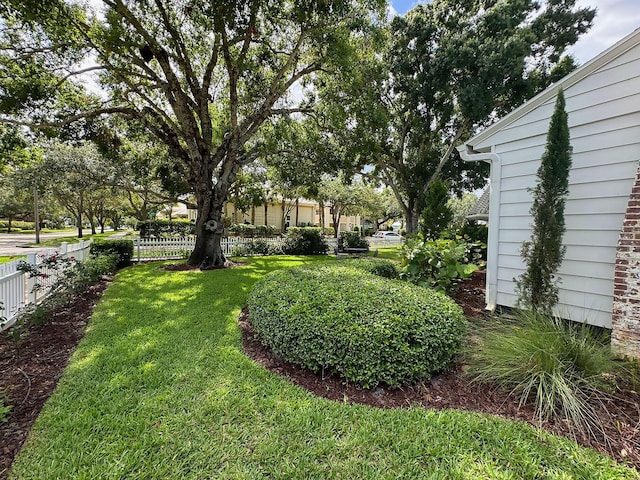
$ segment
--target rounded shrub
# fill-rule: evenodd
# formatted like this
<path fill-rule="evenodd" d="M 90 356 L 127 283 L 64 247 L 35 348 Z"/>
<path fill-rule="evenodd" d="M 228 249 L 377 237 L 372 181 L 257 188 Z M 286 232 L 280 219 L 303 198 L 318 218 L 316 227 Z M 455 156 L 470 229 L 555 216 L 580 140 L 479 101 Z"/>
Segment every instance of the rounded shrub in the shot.
<path fill-rule="evenodd" d="M 389 260 L 373 258 L 359 258 L 357 259 L 348 259 L 348 266 L 382 277 L 392 279 L 397 279 L 400 275 L 399 268 L 397 264 Z"/>
<path fill-rule="evenodd" d="M 460 348 L 466 324 L 461 308 L 445 295 L 398 280 L 388 280 L 347 265 L 336 264 L 317 267 L 303 267 L 273 272 L 254 285 L 248 301 L 250 317 L 256 334 L 262 343 L 286 360 L 317 372 L 335 373 L 368 389 L 382 382 L 393 387 L 414 383 L 446 368 Z"/>
<path fill-rule="evenodd" d="M 314 227 L 290 227 L 287 233 L 287 237 L 282 246 L 282 253 L 289 255 L 322 255 L 327 253 L 329 247 L 322 235 L 322 229 Z"/>

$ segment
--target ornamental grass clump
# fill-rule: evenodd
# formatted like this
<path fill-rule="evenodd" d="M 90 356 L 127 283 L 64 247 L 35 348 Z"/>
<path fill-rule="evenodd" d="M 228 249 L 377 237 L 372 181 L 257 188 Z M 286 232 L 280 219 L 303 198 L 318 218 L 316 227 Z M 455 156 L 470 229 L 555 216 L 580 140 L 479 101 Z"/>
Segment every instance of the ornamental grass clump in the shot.
<path fill-rule="evenodd" d="M 618 368 L 609 348 L 607 335 L 585 324 L 578 324 L 531 312 L 520 312 L 517 322 L 500 324 L 481 331 L 481 347 L 471 355 L 469 373 L 479 381 L 494 383 L 518 397 L 520 405 L 533 402 L 538 420 L 567 419 L 572 427 L 584 432 L 594 434 L 595 430 L 601 431 L 598 418 L 591 404 L 600 400 L 613 388 L 613 374 Z"/>
<path fill-rule="evenodd" d="M 393 387 L 415 383 L 447 368 L 459 351 L 466 328 L 466 322 L 461 308 L 445 295 L 397 280 L 389 280 L 350 266 L 346 263 L 329 266 L 297 268 L 273 272 L 253 286 L 248 302 L 250 319 L 257 336 L 261 342 L 287 361 L 323 374 L 336 374 L 365 388 L 383 384 Z"/>

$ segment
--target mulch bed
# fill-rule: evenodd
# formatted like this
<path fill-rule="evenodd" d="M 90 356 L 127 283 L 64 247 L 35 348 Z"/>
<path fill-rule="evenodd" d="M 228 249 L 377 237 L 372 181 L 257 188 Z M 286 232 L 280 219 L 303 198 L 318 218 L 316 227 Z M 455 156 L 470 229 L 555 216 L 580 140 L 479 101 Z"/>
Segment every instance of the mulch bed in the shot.
<path fill-rule="evenodd" d="M 161 270 L 170 271 L 190 271 L 201 270 L 200 266 L 193 266 L 186 263 L 176 263 L 168 265 L 164 266 L 158 268 Z M 240 266 L 248 265 L 248 262 L 243 262 L 237 261 L 233 262 L 229 260 L 224 262 L 224 266 L 212 267 L 204 269 L 207 270 L 214 270 L 221 269 L 232 268 Z"/>
<path fill-rule="evenodd" d="M 243 334 L 243 346 L 246 354 L 264 367 L 315 394 L 335 401 L 357 403 L 380 408 L 405 408 L 418 406 L 426 408 L 446 409 L 451 408 L 487 413 L 514 420 L 526 422 L 539 427 L 541 422 L 534 418 L 534 410 L 530 405 L 519 406 L 518 402 L 502 391 L 490 386 L 471 381 L 464 375 L 465 365 L 459 363 L 453 371 L 439 375 L 424 383 L 399 389 L 392 389 L 382 386 L 372 389 L 363 389 L 335 377 L 325 377 L 284 361 L 259 342 L 254 336 L 248 315 L 245 309 L 238 320 Z M 596 408 L 597 415 L 602 421 L 607 438 L 594 439 L 571 430 L 566 422 L 544 422 L 541 426 L 552 433 L 572 438 L 584 446 L 598 450 L 640 470 L 640 394 L 630 389 L 626 389 Z M 485 271 L 475 272 L 473 277 L 460 285 L 453 297 L 462 308 L 469 319 L 488 321 L 484 308 Z"/>
<path fill-rule="evenodd" d="M 97 302 L 110 282 L 105 279 L 95 284 L 68 306 L 55 311 L 49 322 L 40 326 L 31 326 L 22 333 L 22 337 L 18 340 L 7 339 L 5 335 L 0 336 L 0 391 L 5 391 L 12 409 L 8 421 L 0 426 L 0 478 L 6 478 L 8 470 L 15 456 L 24 442 L 28 433 L 44 404 L 55 388 L 79 340 L 83 337 L 88 320 Z"/>
<path fill-rule="evenodd" d="M 109 283 L 106 279 L 93 286 L 68 307 L 57 310 L 48 324 L 30 327 L 17 342 L 0 335 L 0 389 L 7 393 L 12 409 L 9 421 L 0 426 L 0 478 L 5 478 L 10 466 L 47 398 L 51 395 L 77 343 L 82 337 L 93 309 Z M 391 389 L 380 387 L 370 390 L 364 390 L 333 377 L 325 378 L 282 361 L 261 345 L 254 337 L 245 311 L 239 320 L 245 352 L 258 363 L 316 394 L 333 400 L 360 403 L 382 408 L 401 408 L 418 405 L 427 408 L 456 408 L 490 413 L 515 420 L 525 421 L 536 425 L 531 407 L 518 408 L 518 404 L 501 392 L 486 386 L 469 382 L 462 373 L 465 365 L 459 365 L 456 371 L 444 374 L 422 384 L 402 389 Z M 609 438 L 607 443 L 581 437 L 576 440 L 583 445 L 599 450 L 640 469 L 639 397 L 637 393 L 627 390 L 615 400 L 608 403 L 600 413 L 606 419 L 605 428 Z M 484 272 L 476 272 L 475 276 L 460 286 L 455 298 L 470 318 L 484 318 Z M 545 423 L 543 427 L 557 434 L 571 436 L 567 425 L 560 423 Z"/>

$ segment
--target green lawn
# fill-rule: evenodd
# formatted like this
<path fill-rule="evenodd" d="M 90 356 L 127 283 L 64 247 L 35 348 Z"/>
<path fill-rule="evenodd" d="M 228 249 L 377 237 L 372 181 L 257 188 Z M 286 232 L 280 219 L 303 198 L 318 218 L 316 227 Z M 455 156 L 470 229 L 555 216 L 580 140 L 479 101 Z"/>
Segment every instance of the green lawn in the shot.
<path fill-rule="evenodd" d="M 115 232 L 98 233 L 93 235 L 91 234 L 87 234 L 83 235 L 83 238 L 79 239 L 76 233 L 68 236 L 56 238 L 49 239 L 41 241 L 40 244 L 31 244 L 32 246 L 47 247 L 56 247 L 60 246 L 62 242 L 66 242 L 70 244 L 78 243 L 81 240 L 87 241 L 91 238 L 96 239 L 94 240 L 100 239 L 107 238 L 115 233 Z"/>
<path fill-rule="evenodd" d="M 5 234 L 35 234 L 35 229 L 26 229 L 12 228 L 12 232 L 7 232 L 7 228 L 0 228 L 0 233 Z M 49 233 L 68 232 L 73 233 L 71 232 L 78 231 L 74 228 L 70 229 L 71 228 L 59 229 L 53 229 L 43 228 L 40 233 Z"/>
<path fill-rule="evenodd" d="M 229 270 L 177 272 L 160 271 L 155 263 L 121 270 L 95 311 L 87 332 L 57 389 L 44 408 L 14 466 L 12 477 L 23 479 L 208 479 L 280 478 L 285 479 L 386 479 L 409 478 L 434 479 L 539 479 L 600 479 L 637 478 L 636 472 L 616 465 L 609 458 L 521 423 L 469 412 L 410 409 L 383 410 L 320 399 L 252 362 L 242 352 L 237 318 L 253 283 L 269 271 L 310 262 L 335 260 L 330 257 L 256 257 L 248 260 L 249 265 Z"/>
<path fill-rule="evenodd" d="M 377 257 L 394 260 L 399 260 L 401 256 L 401 252 L 400 248 L 396 247 L 385 247 L 381 248 L 371 247 L 371 251 L 369 252 L 369 256 L 373 256 L 375 251 L 379 251 Z"/>
<path fill-rule="evenodd" d="M 0 256 L 0 264 L 7 263 L 18 259 L 25 258 L 27 258 L 24 256 L 15 255 L 11 256 Z"/>

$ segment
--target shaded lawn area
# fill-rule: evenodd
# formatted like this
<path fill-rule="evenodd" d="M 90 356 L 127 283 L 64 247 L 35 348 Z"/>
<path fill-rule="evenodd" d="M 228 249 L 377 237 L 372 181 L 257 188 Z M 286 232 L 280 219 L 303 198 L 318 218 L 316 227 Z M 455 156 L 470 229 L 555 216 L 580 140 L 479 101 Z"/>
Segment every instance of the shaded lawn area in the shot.
<path fill-rule="evenodd" d="M 368 478 L 373 479 L 424 478 L 445 479 L 490 478 L 579 478 L 592 479 L 637 478 L 636 472 L 616 465 L 609 458 L 524 424 L 476 413 L 448 410 L 383 410 L 317 398 L 249 360 L 242 352 L 238 317 L 253 283 L 271 270 L 312 262 L 336 260 L 330 257 L 254 257 L 248 265 L 228 270 L 200 271 L 162 271 L 157 263 L 128 268 L 120 272 L 96 309 L 89 327 L 54 395 L 45 406 L 13 468 L 12 475 L 18 478 L 125 478 L 148 479 L 257 478 Z"/>

